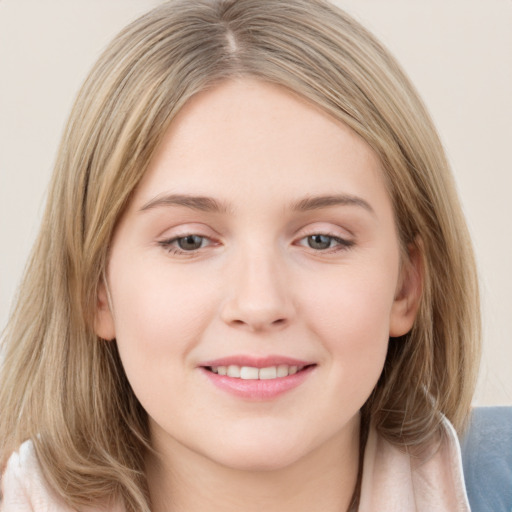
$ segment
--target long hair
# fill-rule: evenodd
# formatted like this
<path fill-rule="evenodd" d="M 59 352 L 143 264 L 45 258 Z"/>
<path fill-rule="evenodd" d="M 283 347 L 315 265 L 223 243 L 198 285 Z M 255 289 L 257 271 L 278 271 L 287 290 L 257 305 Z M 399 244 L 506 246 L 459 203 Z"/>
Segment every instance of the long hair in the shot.
<path fill-rule="evenodd" d="M 383 374 L 362 411 L 363 422 L 372 422 L 383 437 L 400 446 L 422 445 L 436 434 L 443 414 L 460 430 L 468 414 L 477 372 L 480 332 L 478 290 L 471 244 L 444 151 L 429 116 L 411 83 L 391 56 L 371 34 L 341 10 L 320 0 L 178 0 L 161 5 L 124 29 L 100 57 L 78 95 L 60 147 L 39 236 L 34 246 L 3 341 L 3 361 L 0 384 L 0 462 L 3 468 L 8 457 L 25 439 L 31 439 L 50 486 L 73 507 L 121 495 L 129 511 L 150 511 L 143 457 L 149 445 L 147 416 L 127 382 L 115 344 L 98 338 L 93 329 L 98 287 L 105 272 L 112 233 L 166 129 L 182 106 L 195 94 L 232 77 L 250 77 L 287 87 L 355 130 L 379 156 L 394 209 L 404 260 L 409 246 L 416 245 L 423 267 L 423 291 L 418 315 L 410 334 L 391 340 Z"/>

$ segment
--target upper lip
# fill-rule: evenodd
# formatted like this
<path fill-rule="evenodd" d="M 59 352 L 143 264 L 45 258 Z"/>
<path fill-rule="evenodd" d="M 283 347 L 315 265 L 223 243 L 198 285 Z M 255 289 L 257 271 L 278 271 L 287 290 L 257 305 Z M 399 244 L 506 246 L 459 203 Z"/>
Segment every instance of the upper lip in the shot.
<path fill-rule="evenodd" d="M 313 362 L 279 355 L 270 355 L 265 357 L 245 355 L 235 355 L 202 362 L 197 366 L 204 367 L 214 367 L 236 365 L 242 367 L 242 366 L 258 368 L 262 368 L 283 365 L 303 367 L 314 364 Z"/>

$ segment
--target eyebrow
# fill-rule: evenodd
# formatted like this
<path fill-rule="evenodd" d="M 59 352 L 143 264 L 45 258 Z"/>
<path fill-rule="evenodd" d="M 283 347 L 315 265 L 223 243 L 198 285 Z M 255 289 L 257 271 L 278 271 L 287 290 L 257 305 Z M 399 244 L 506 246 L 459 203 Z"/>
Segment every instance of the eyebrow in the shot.
<path fill-rule="evenodd" d="M 141 212 L 159 207 L 180 206 L 203 212 L 218 213 L 226 213 L 231 210 L 226 203 L 220 202 L 211 197 L 203 196 L 194 196 L 183 194 L 171 194 L 158 196 L 145 203 L 140 209 Z M 296 211 L 303 212 L 327 208 L 334 206 L 357 206 L 362 208 L 373 214 L 376 214 L 369 203 L 360 197 L 347 194 L 337 194 L 339 195 L 309 196 L 292 203 L 290 207 L 292 211 Z"/>
<path fill-rule="evenodd" d="M 309 196 L 293 203 L 292 204 L 292 210 L 302 212 L 326 208 L 334 206 L 356 206 L 361 207 L 374 215 L 376 213 L 369 203 L 360 197 L 347 194 L 339 194 L 337 195 L 313 196 Z"/>
<path fill-rule="evenodd" d="M 172 206 L 180 206 L 204 212 L 219 213 L 226 213 L 228 209 L 227 205 L 219 202 L 211 197 L 186 195 L 182 194 L 170 194 L 166 195 L 158 196 L 144 204 L 139 211 L 145 211 L 159 207 Z"/>

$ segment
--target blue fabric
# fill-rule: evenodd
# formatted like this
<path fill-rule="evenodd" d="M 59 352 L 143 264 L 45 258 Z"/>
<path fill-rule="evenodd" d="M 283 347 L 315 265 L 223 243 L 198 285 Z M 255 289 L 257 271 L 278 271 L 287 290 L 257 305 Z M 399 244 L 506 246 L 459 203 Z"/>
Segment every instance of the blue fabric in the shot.
<path fill-rule="evenodd" d="M 478 407 L 473 410 L 468 429 L 461 441 L 462 458 L 467 492 L 472 512 L 512 512 L 512 407 Z"/>

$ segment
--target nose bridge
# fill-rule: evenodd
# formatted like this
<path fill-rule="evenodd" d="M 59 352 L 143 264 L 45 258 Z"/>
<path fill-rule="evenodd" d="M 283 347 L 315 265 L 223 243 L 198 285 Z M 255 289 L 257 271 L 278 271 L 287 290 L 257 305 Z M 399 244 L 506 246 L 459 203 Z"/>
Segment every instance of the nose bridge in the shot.
<path fill-rule="evenodd" d="M 289 288 L 286 284 L 286 272 L 277 247 L 252 243 L 240 249 L 233 263 L 229 296 L 224 306 L 223 319 L 229 324 L 243 326 L 251 330 L 262 330 L 284 326 L 289 322 L 292 312 L 292 304 Z"/>

